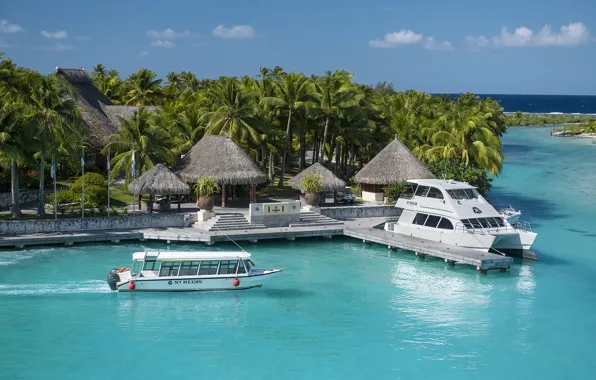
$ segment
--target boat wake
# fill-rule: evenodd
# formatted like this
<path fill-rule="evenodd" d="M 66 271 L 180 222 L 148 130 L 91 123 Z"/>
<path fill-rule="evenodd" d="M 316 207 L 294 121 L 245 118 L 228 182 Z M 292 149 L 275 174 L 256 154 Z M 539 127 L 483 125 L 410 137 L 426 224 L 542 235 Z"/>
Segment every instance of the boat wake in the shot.
<path fill-rule="evenodd" d="M 0 284 L 0 296 L 9 295 L 42 295 L 92 293 L 109 293 L 111 292 L 105 281 L 99 280 L 89 280 L 91 281 L 73 282 L 69 282 L 54 284 Z"/>

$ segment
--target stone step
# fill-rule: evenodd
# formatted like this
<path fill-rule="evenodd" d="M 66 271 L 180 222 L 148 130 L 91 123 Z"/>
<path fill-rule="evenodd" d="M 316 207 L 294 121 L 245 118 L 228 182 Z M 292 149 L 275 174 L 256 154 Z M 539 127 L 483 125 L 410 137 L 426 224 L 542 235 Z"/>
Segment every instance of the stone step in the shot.
<path fill-rule="evenodd" d="M 298 223 L 294 223 L 290 224 L 290 227 L 308 227 L 327 226 L 343 226 L 343 223 L 339 222 L 322 222 L 316 223 L 300 222 L 296 222 Z"/>
<path fill-rule="evenodd" d="M 263 225 L 264 226 L 252 225 L 248 225 L 250 226 L 234 227 L 213 227 L 208 230 L 213 232 L 220 231 L 226 231 L 243 230 L 247 230 L 262 229 L 267 228 Z"/>

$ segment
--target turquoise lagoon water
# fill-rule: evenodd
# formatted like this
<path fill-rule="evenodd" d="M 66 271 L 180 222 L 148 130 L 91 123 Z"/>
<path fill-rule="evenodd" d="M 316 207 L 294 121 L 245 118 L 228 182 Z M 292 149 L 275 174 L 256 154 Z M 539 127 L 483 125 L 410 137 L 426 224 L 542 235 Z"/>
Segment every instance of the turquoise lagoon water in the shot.
<path fill-rule="evenodd" d="M 380 245 L 365 246 L 357 240 L 345 239 L 261 243 L 248 246 L 259 266 L 285 268 L 285 273 L 259 289 L 237 292 L 166 294 L 119 294 L 110 292 L 104 281 L 109 269 L 129 264 L 131 252 L 141 249 L 166 249 L 166 245 L 85 245 L 0 252 L 0 379 L 103 379 L 121 377 L 129 379 L 201 378 L 228 379 L 367 379 L 593 379 L 596 363 L 593 357 L 596 334 L 596 175 L 596 146 L 587 141 L 550 138 L 548 128 L 511 129 L 504 140 L 507 163 L 491 195 L 491 200 L 520 208 L 539 234 L 535 246 L 540 262 L 517 261 L 508 273 L 492 272 L 485 276 L 468 267 L 450 268 L 438 260 L 421 261 L 406 253 L 390 253 Z M 176 245 L 172 249 L 208 249 L 203 245 Z M 231 245 L 221 245 L 210 249 L 232 249 Z"/>

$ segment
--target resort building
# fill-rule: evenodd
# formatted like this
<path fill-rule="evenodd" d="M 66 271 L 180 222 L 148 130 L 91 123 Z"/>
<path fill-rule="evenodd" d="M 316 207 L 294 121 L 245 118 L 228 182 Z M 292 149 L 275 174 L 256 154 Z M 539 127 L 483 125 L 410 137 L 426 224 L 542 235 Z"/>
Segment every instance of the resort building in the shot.
<path fill-rule="evenodd" d="M 375 202 L 383 202 L 384 198 L 384 187 L 392 183 L 404 181 L 410 179 L 431 179 L 435 177 L 421 161 L 400 141 L 396 138 L 382 150 L 367 164 L 355 175 L 355 181 L 361 185 L 362 191 L 362 199 L 366 201 Z"/>
<path fill-rule="evenodd" d="M 202 176 L 212 177 L 221 188 L 221 207 L 225 207 L 226 199 L 229 193 L 228 186 L 245 185 L 250 185 L 250 202 L 256 202 L 256 185 L 266 182 L 266 178 L 254 161 L 237 145 L 228 136 L 206 135 L 187 152 L 173 170 L 184 180 L 193 184 Z"/>

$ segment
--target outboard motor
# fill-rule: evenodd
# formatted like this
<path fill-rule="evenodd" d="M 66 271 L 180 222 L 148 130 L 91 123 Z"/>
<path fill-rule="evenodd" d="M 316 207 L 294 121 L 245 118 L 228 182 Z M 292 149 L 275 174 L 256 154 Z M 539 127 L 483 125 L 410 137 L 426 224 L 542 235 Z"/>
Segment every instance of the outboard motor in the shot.
<path fill-rule="evenodd" d="M 115 268 L 110 271 L 110 272 L 107 277 L 107 282 L 111 290 L 115 291 L 116 289 L 117 291 L 117 284 L 120 280 L 119 273 L 118 275 L 117 270 L 119 269 Z"/>

